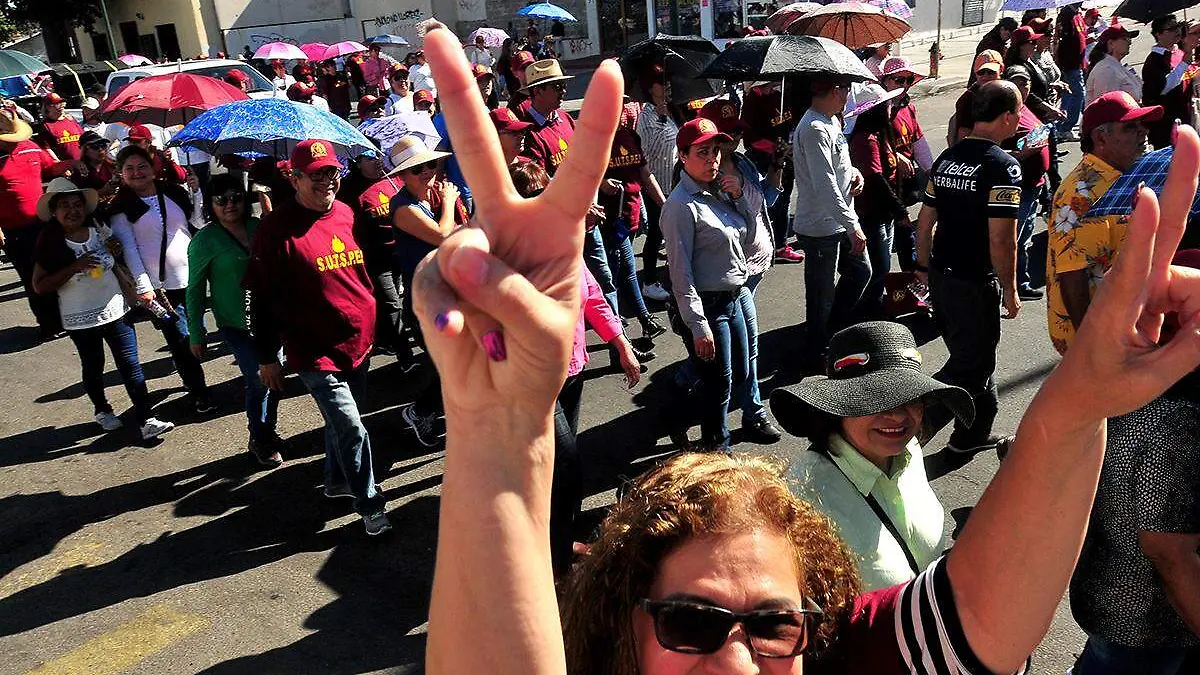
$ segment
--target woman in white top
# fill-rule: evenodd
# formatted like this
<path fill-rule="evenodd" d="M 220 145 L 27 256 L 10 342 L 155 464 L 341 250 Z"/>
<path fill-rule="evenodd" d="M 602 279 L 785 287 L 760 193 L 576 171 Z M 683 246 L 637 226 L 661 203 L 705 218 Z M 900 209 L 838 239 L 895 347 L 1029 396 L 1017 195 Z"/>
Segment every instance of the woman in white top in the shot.
<path fill-rule="evenodd" d="M 192 398 L 198 413 L 207 413 L 216 409 L 209 396 L 202 367 L 190 350 L 185 307 L 186 290 L 189 276 L 187 255 L 191 229 L 199 229 L 199 191 L 194 194 L 184 187 L 155 180 L 152 160 L 148 152 L 138 146 L 128 146 L 117 155 L 117 165 L 123 183 L 110 208 L 109 220 L 113 233 L 122 245 L 124 259 L 131 273 L 140 302 L 155 315 L 154 324 L 164 335 L 179 373 Z"/>
<path fill-rule="evenodd" d="M 655 178 L 664 194 L 670 194 L 675 184 L 675 166 L 677 158 L 676 139 L 679 123 L 670 105 L 670 84 L 662 66 L 655 64 L 641 78 L 644 98 L 648 100 L 643 106 L 637 120 L 636 131 L 641 140 L 649 171 Z M 656 270 L 662 238 L 662 233 L 659 224 L 660 207 L 651 200 L 645 200 L 647 215 L 646 221 L 648 234 L 643 249 L 643 267 L 641 279 L 643 296 L 657 302 L 665 302 L 670 295 L 656 279 Z"/>
<path fill-rule="evenodd" d="M 1142 101 L 1142 81 L 1139 75 L 1120 61 L 1129 53 L 1132 39 L 1138 35 L 1139 31 L 1130 31 L 1119 25 L 1110 27 L 1102 32 L 1089 56 L 1090 69 L 1086 83 L 1086 103 L 1090 104 L 1093 100 L 1110 91 L 1126 91 L 1137 101 Z"/>
<path fill-rule="evenodd" d="M 173 429 L 173 425 L 153 418 L 144 376 L 138 358 L 136 333 L 127 319 L 129 309 L 115 272 L 116 260 L 108 248 L 109 232 L 91 218 L 99 199 L 95 190 L 77 188 L 68 178 L 56 178 L 37 204 L 38 217 L 48 222 L 38 238 L 33 276 L 33 287 L 40 294 L 56 294 L 63 326 L 74 343 L 81 362 L 83 387 L 93 405 L 96 421 L 106 432 L 122 428 L 122 423 L 107 400 L 103 380 L 105 367 L 104 344 L 108 344 L 132 404 L 134 417 L 145 441 Z"/>

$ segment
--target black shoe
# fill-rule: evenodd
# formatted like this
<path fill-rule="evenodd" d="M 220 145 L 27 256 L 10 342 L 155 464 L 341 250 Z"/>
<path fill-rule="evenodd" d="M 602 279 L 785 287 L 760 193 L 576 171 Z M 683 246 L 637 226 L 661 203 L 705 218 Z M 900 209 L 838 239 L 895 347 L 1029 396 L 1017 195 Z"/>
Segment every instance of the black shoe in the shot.
<path fill-rule="evenodd" d="M 1022 286 L 1018 288 L 1018 296 L 1021 301 L 1030 301 L 1039 300 L 1044 297 L 1044 292 L 1038 289 L 1033 288 L 1030 286 Z"/>
<path fill-rule="evenodd" d="M 444 418 L 436 414 L 423 415 L 416 410 L 415 405 L 408 405 L 402 412 L 402 418 L 423 446 L 428 447 L 434 447 L 445 437 L 446 431 Z"/>
<path fill-rule="evenodd" d="M 641 324 L 643 337 L 653 340 L 655 338 L 664 334 L 668 329 L 652 316 L 648 316 L 641 320 Z"/>
<path fill-rule="evenodd" d="M 276 445 L 274 440 L 268 438 L 260 441 L 250 437 L 248 444 L 248 451 L 259 464 L 272 468 L 277 468 L 283 464 L 283 458 Z M 281 438 L 278 442 L 283 443 Z"/>
<path fill-rule="evenodd" d="M 758 417 L 742 425 L 742 431 L 746 440 L 761 444 L 766 444 L 773 443 L 781 439 L 782 435 L 781 431 L 772 423 L 765 413 Z"/>
<path fill-rule="evenodd" d="M 970 454 L 988 450 L 997 449 L 1003 445 L 1007 446 L 1014 440 L 1012 436 L 1006 436 L 993 434 L 979 441 L 960 440 L 954 438 L 953 434 L 947 445 L 946 449 L 954 453 L 961 454 Z"/>
<path fill-rule="evenodd" d="M 656 353 L 652 350 L 640 350 L 634 346 L 633 351 L 634 355 L 640 364 L 644 364 L 656 358 Z"/>
<path fill-rule="evenodd" d="M 201 414 L 207 414 L 215 411 L 217 407 L 210 397 L 207 395 L 195 396 L 193 399 L 193 403 L 196 413 Z"/>

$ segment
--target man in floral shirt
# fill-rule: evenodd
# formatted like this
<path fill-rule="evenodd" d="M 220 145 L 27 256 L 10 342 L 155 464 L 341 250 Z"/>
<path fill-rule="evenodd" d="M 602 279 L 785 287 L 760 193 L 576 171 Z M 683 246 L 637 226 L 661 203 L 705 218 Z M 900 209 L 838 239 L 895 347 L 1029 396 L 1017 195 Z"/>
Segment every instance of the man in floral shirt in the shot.
<path fill-rule="evenodd" d="M 1083 217 L 1125 171 L 1129 170 L 1143 153 L 1148 133 L 1146 122 L 1162 118 L 1162 106 L 1140 107 L 1127 92 L 1115 91 L 1104 94 L 1088 105 L 1083 114 L 1081 147 L 1085 155 L 1072 172 L 1065 177 L 1055 195 L 1049 234 L 1047 265 L 1048 331 L 1055 348 L 1063 354 L 1074 337 L 1100 281 L 1111 266 L 1117 252 L 1124 241 L 1128 216 Z"/>

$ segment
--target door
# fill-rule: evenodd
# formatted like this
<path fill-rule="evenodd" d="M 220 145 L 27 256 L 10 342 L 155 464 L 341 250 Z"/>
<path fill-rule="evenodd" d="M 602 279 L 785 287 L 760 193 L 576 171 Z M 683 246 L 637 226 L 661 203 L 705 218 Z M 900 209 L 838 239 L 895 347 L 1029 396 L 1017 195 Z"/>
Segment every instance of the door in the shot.
<path fill-rule="evenodd" d="M 156 62 L 159 58 L 160 54 L 154 34 L 140 35 L 140 48 L 137 52 Z"/>
<path fill-rule="evenodd" d="M 158 44 L 162 54 L 169 60 L 175 61 L 182 60 L 182 56 L 179 45 L 176 29 L 174 24 L 155 25 L 155 30 L 158 40 Z"/>
<path fill-rule="evenodd" d="M 124 51 L 121 53 L 140 53 L 141 46 L 141 42 L 136 21 L 128 21 L 119 23 L 119 29 L 124 45 Z"/>
<path fill-rule="evenodd" d="M 92 32 L 90 35 L 95 56 L 96 61 L 110 60 L 116 57 L 111 53 L 108 34 L 97 33 Z"/>

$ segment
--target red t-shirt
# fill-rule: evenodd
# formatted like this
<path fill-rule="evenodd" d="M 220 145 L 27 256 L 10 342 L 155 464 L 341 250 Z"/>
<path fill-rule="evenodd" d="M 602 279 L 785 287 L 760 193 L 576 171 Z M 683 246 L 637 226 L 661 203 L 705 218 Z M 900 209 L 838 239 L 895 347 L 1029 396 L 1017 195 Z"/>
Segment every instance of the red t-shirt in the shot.
<path fill-rule="evenodd" d="M 351 95 L 349 78 L 346 73 L 342 72 L 331 75 L 322 75 L 319 79 L 318 89 L 326 100 L 331 110 L 336 111 L 349 110 L 351 106 Z"/>
<path fill-rule="evenodd" d="M 43 192 L 42 183 L 66 168 L 63 163 L 56 162 L 53 156 L 30 140 L 18 142 L 10 154 L 0 154 L 0 228 L 8 230 L 27 226 L 37 221 L 36 210 L 37 202 Z"/>
<path fill-rule="evenodd" d="M 289 199 L 263 218 L 255 234 L 251 256 L 244 282 L 251 295 L 254 336 L 262 362 L 270 363 L 281 339 L 290 368 L 297 371 L 348 371 L 360 366 L 370 353 L 375 334 L 375 301 L 364 255 L 353 234 L 354 216 L 349 206 L 335 200 L 332 210 L 323 214 L 302 207 L 297 201 Z"/>
<path fill-rule="evenodd" d="M 377 265 L 390 267 L 396 240 L 394 227 L 392 223 L 392 201 L 404 183 L 388 178 L 384 178 L 372 184 L 356 197 L 356 238 L 367 252 L 368 265 L 372 267 Z"/>
<path fill-rule="evenodd" d="M 60 160 L 78 160 L 81 155 L 79 140 L 83 132 L 82 127 L 73 118 L 64 117 L 55 121 L 44 121 L 37 125 L 37 131 L 35 137 L 37 144 L 46 149 L 53 151 Z"/>
<path fill-rule="evenodd" d="M 613 141 L 608 169 L 603 177 L 620 181 L 625 189 L 619 195 L 608 195 L 601 192 L 599 203 L 606 211 L 606 223 L 610 226 L 615 225 L 617 216 L 625 216 L 630 232 L 636 232 L 640 224 L 641 200 L 641 168 L 647 165 L 641 140 L 636 131 L 620 125 L 617 130 Z"/>
<path fill-rule="evenodd" d="M 782 93 L 777 89 L 765 92 L 757 87 L 749 90 L 745 95 L 742 110 L 742 120 L 748 127 L 744 133 L 744 143 L 747 149 L 773 156 L 779 139 L 789 139 L 797 122 L 791 109 L 787 107 L 781 112 Z"/>
<path fill-rule="evenodd" d="M 917 119 L 915 105 L 911 103 L 896 109 L 892 116 L 893 137 L 892 141 L 894 150 L 910 159 L 914 159 L 914 153 L 913 148 L 916 142 L 924 136 L 923 131 Z"/>
<path fill-rule="evenodd" d="M 575 125 L 574 119 L 564 111 L 557 109 L 544 124 L 533 123 L 536 125 L 527 132 L 524 154 L 540 164 L 549 176 L 553 176 L 566 157 L 569 144 L 572 138 Z"/>

